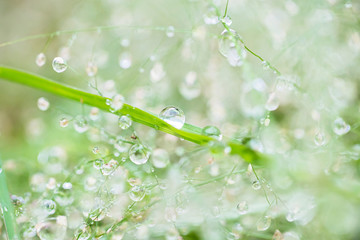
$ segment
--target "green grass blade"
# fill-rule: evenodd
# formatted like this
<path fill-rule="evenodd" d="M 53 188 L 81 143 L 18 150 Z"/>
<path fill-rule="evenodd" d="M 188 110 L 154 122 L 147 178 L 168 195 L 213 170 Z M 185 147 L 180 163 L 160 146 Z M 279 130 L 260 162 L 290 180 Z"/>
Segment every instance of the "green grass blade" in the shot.
<path fill-rule="evenodd" d="M 13 207 L 8 190 L 6 182 L 6 179 L 4 171 L 2 168 L 1 159 L 0 162 L 0 199 L 1 215 L 2 215 L 6 230 L 7 234 L 9 240 L 18 239 L 19 239 L 16 229 L 16 223 L 14 211 Z"/>
<path fill-rule="evenodd" d="M 107 98 L 97 95 L 85 92 L 63 84 L 61 84 L 37 75 L 12 68 L 0 66 L 0 78 L 25 85 L 76 101 L 98 108 L 105 111 L 111 112 L 110 108 L 106 103 Z M 123 104 L 123 108 L 113 113 L 118 115 L 125 114 L 130 115 L 133 121 L 137 122 L 161 131 L 178 137 L 197 144 L 204 145 L 215 140 L 212 138 L 201 134 L 201 128 L 190 124 L 185 124 L 182 129 L 177 129 L 162 120 L 153 114 L 127 104 Z M 262 165 L 267 161 L 258 153 L 244 145 L 239 144 L 230 140 L 229 145 L 232 149 L 231 154 L 236 154 L 241 156 L 246 161 L 258 165 Z"/>

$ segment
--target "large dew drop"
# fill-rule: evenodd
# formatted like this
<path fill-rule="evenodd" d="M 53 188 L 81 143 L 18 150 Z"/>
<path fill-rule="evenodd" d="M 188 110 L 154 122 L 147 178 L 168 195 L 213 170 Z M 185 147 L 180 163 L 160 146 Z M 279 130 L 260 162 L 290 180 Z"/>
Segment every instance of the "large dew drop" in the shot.
<path fill-rule="evenodd" d="M 202 129 L 202 134 L 207 136 L 212 137 L 218 140 L 221 140 L 222 138 L 222 136 L 220 131 L 217 127 L 213 126 L 207 126 Z"/>
<path fill-rule="evenodd" d="M 219 42 L 219 50 L 222 55 L 227 58 L 228 61 L 230 65 L 234 67 L 243 65 L 244 60 L 246 57 L 246 51 L 241 41 L 240 42 L 240 38 L 235 31 L 231 29 L 230 31 L 226 30 L 223 31 Z"/>
<path fill-rule="evenodd" d="M 333 129 L 334 133 L 340 136 L 345 134 L 349 132 L 351 128 L 350 125 L 347 124 L 343 119 L 339 117 L 339 118 L 336 119 L 333 124 Z"/>
<path fill-rule="evenodd" d="M 64 72 L 67 68 L 68 67 L 66 62 L 63 58 L 59 57 L 55 57 L 52 63 L 52 66 L 55 72 L 60 73 Z"/>
<path fill-rule="evenodd" d="M 120 128 L 124 130 L 129 128 L 132 124 L 132 121 L 130 117 L 125 115 L 124 115 L 120 117 L 119 116 L 118 124 Z"/>
<path fill-rule="evenodd" d="M 138 165 L 145 164 L 148 160 L 150 156 L 150 152 L 147 148 L 142 145 L 138 144 L 136 144 L 132 146 L 129 151 L 129 157 L 132 162 Z"/>
<path fill-rule="evenodd" d="M 169 107 L 166 107 L 160 112 L 159 117 L 164 121 L 176 128 L 179 129 L 181 129 L 185 123 L 185 117 L 184 112 L 180 109 L 176 107 L 172 106 L 167 106 Z"/>

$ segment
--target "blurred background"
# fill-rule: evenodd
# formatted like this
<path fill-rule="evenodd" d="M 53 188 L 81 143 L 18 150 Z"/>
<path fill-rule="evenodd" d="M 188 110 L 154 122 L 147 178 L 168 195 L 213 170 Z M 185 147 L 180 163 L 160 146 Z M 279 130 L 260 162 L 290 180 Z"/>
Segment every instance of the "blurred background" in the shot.
<path fill-rule="evenodd" d="M 358 239 L 360 219 L 359 110 L 360 2 L 347 0 L 285 1 L 243 0 L 226 0 L 132 1 L 24 1 L 0 1 L 0 64 L 23 70 L 106 97 L 121 93 L 127 103 L 156 114 L 166 106 L 175 105 L 184 111 L 187 122 L 201 127 L 216 125 L 224 136 L 235 138 L 254 149 L 271 156 L 272 163 L 265 167 L 250 166 L 239 157 L 213 153 L 207 149 L 135 123 L 125 130 L 119 127 L 117 116 L 27 87 L 0 80 L 0 150 L 2 166 L 14 204 L 21 239 L 306 239 Z M 144 165 L 136 165 L 129 160 L 127 141 L 134 142 L 134 134 L 152 151 L 151 159 Z M 66 70 L 59 73 L 52 63 L 57 56 L 66 62 Z M 0 223 L 1 239 L 6 239 L 4 223 Z M 41 96 L 47 100 L 39 103 Z"/>

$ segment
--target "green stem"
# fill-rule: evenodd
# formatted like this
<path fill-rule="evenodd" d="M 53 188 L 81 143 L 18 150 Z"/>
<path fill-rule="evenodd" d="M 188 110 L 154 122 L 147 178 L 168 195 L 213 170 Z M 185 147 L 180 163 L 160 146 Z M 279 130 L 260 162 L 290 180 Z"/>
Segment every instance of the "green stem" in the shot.
<path fill-rule="evenodd" d="M 15 69 L 3 66 L 0 66 L 0 78 L 32 87 L 50 93 L 86 104 L 108 112 L 112 112 L 110 106 L 106 105 L 107 100 L 111 100 L 111 99 L 79 90 L 30 73 Z M 182 129 L 175 128 L 162 120 L 153 114 L 147 112 L 125 103 L 121 109 L 113 113 L 117 115 L 130 115 L 133 121 L 134 121 L 161 131 L 200 145 L 205 145 L 216 140 L 208 136 L 201 135 L 202 128 L 189 124 L 185 123 Z M 231 140 L 226 143 L 231 149 L 230 154 L 236 154 L 241 156 L 246 161 L 258 165 L 262 165 L 267 161 L 266 157 L 244 145 L 239 143 L 234 140 Z"/>
<path fill-rule="evenodd" d="M 2 168 L 1 161 L 0 162 L 0 202 L 1 214 L 3 218 L 7 234 L 9 240 L 18 239 L 19 239 L 18 234 L 16 230 L 16 223 L 14 211 L 11 201 L 6 182 L 6 179 L 5 174 Z"/>

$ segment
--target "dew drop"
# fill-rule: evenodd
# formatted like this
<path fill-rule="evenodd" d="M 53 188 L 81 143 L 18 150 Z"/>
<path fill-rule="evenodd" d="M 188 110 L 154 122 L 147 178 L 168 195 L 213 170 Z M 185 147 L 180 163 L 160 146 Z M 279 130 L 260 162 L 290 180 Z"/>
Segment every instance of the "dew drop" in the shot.
<path fill-rule="evenodd" d="M 271 223 L 271 217 L 267 216 L 263 216 L 265 217 L 260 218 L 257 223 L 257 230 L 260 231 L 265 231 L 270 227 Z"/>
<path fill-rule="evenodd" d="M 163 68 L 163 66 L 160 62 L 156 62 L 153 67 L 150 71 L 150 80 L 155 83 L 156 82 L 157 82 L 164 78 L 166 74 Z"/>
<path fill-rule="evenodd" d="M 55 213 L 56 209 L 56 203 L 52 200 L 44 200 L 42 204 L 47 215 L 51 215 Z"/>
<path fill-rule="evenodd" d="M 169 26 L 166 30 L 166 33 L 167 37 L 171 38 L 174 37 L 175 33 L 175 28 L 173 26 Z"/>
<path fill-rule="evenodd" d="M 98 70 L 97 66 L 91 61 L 87 63 L 86 72 L 89 77 L 91 77 L 95 76 Z"/>
<path fill-rule="evenodd" d="M 261 187 L 261 185 L 259 181 L 257 180 L 252 183 L 252 188 L 255 190 L 259 190 Z"/>
<path fill-rule="evenodd" d="M 132 64 L 132 58 L 130 54 L 131 53 L 124 52 L 126 53 L 122 53 L 119 57 L 119 64 L 121 68 L 126 69 L 130 68 Z"/>
<path fill-rule="evenodd" d="M 129 128 L 132 124 L 132 121 L 130 117 L 125 115 L 124 115 L 120 117 L 119 116 L 118 124 L 120 128 L 124 130 Z"/>
<path fill-rule="evenodd" d="M 169 164 L 170 160 L 169 160 L 170 158 L 168 152 L 163 149 L 155 149 L 152 154 L 151 161 L 154 167 L 159 168 L 164 168 Z"/>
<path fill-rule="evenodd" d="M 262 65 L 264 70 L 269 70 L 270 68 L 270 63 L 268 61 L 264 60 L 263 62 L 262 60 Z"/>
<path fill-rule="evenodd" d="M 248 211 L 248 205 L 246 201 L 241 201 L 237 206 L 237 210 L 240 215 L 243 215 L 247 213 Z"/>
<path fill-rule="evenodd" d="M 91 108 L 89 116 L 91 120 L 95 121 L 99 119 L 99 109 L 95 107 Z"/>
<path fill-rule="evenodd" d="M 272 240 L 284 240 L 283 234 L 277 229 L 274 233 L 272 237 Z"/>
<path fill-rule="evenodd" d="M 100 151 L 99 147 L 95 146 L 92 150 L 93 154 L 98 154 Z"/>
<path fill-rule="evenodd" d="M 105 210 L 101 208 L 98 208 L 89 213 L 88 217 L 92 220 L 96 222 L 98 222 L 104 219 L 106 215 Z"/>
<path fill-rule="evenodd" d="M 118 138 L 114 144 L 115 149 L 119 151 L 120 152 L 126 152 L 128 149 L 128 144 L 123 141 L 123 139 L 119 138 L 119 140 Z"/>
<path fill-rule="evenodd" d="M 231 31 L 225 30 L 221 33 L 221 37 L 219 43 L 219 52 L 225 57 L 226 57 L 230 65 L 235 67 L 243 65 L 244 60 L 246 57 L 246 51 L 243 45 L 240 40 L 240 38 L 237 33 L 233 30 L 229 30 Z"/>
<path fill-rule="evenodd" d="M 160 119 L 161 119 L 177 129 L 181 129 L 185 123 L 185 116 L 182 110 L 179 108 L 172 106 L 167 106 L 161 111 L 159 115 Z"/>
<path fill-rule="evenodd" d="M 69 120 L 68 119 L 64 117 L 65 118 L 61 118 L 59 122 L 60 127 L 64 128 L 68 126 L 69 122 Z"/>
<path fill-rule="evenodd" d="M 52 66 L 55 72 L 60 73 L 64 72 L 67 68 L 68 67 L 66 62 L 63 58 L 59 57 L 56 57 L 53 59 Z"/>
<path fill-rule="evenodd" d="M 49 101 L 46 98 L 42 97 L 38 99 L 37 104 L 38 108 L 42 111 L 45 111 L 49 109 L 50 105 Z"/>
<path fill-rule="evenodd" d="M 333 130 L 335 134 L 340 135 L 338 136 L 344 135 L 349 132 L 351 128 L 350 125 L 347 124 L 343 119 L 339 117 L 339 118 L 336 119 L 333 124 Z"/>
<path fill-rule="evenodd" d="M 116 111 L 120 110 L 123 106 L 125 100 L 123 96 L 119 94 L 116 94 L 112 99 L 110 103 L 110 106 L 112 111 Z"/>
<path fill-rule="evenodd" d="M 141 201 L 145 196 L 145 188 L 141 186 L 136 186 L 132 187 L 129 193 L 129 195 L 130 199 L 136 202 Z"/>
<path fill-rule="evenodd" d="M 279 100 L 276 95 L 276 93 L 271 93 L 269 96 L 269 97 L 265 105 L 265 108 L 269 111 L 273 111 L 277 109 L 278 108 L 280 104 Z"/>
<path fill-rule="evenodd" d="M 138 165 L 145 164 L 148 160 L 150 156 L 150 151 L 144 146 L 139 144 L 135 144 L 130 148 L 129 153 L 129 157 L 132 162 Z"/>
<path fill-rule="evenodd" d="M 322 146 L 326 144 L 326 138 L 324 133 L 319 131 L 315 134 L 314 141 L 314 142 L 317 146 L 321 147 L 319 146 Z"/>
<path fill-rule="evenodd" d="M 96 159 L 93 163 L 93 167 L 96 169 L 101 169 L 104 163 L 104 160 L 100 158 L 98 159 Z"/>
<path fill-rule="evenodd" d="M 46 57 L 44 53 L 39 53 L 36 57 L 36 61 L 35 61 L 37 66 L 42 67 L 46 62 Z"/>
<path fill-rule="evenodd" d="M 228 16 L 225 17 L 220 20 L 228 26 L 230 26 L 232 23 L 232 21 L 230 17 Z"/>
<path fill-rule="evenodd" d="M 213 126 L 207 126 L 202 129 L 202 134 L 207 136 L 212 137 L 218 140 L 221 140 L 222 138 L 222 136 L 220 131 L 217 127 Z"/>
<path fill-rule="evenodd" d="M 29 222 L 27 226 L 23 231 L 23 232 L 22 236 L 26 239 L 35 237 L 37 233 L 35 226 L 31 225 L 30 224 Z"/>
<path fill-rule="evenodd" d="M 89 127 L 88 124 L 87 120 L 83 117 L 83 116 L 79 115 L 75 118 L 74 123 L 74 127 L 75 131 L 79 133 L 83 133 L 87 131 Z"/>
<path fill-rule="evenodd" d="M 193 71 L 191 71 L 186 74 L 184 81 L 180 84 L 179 89 L 180 92 L 183 97 L 188 100 L 191 100 L 199 96 L 201 92 L 201 87 L 199 82 L 197 79 L 197 73 Z"/>
<path fill-rule="evenodd" d="M 44 221 L 40 223 L 36 224 L 35 229 L 36 227 L 38 237 L 42 240 L 47 240 L 54 239 L 61 240 L 65 238 L 67 225 L 65 216 L 59 216 L 56 218 L 51 218 Z"/>
<path fill-rule="evenodd" d="M 101 169 L 101 173 L 105 176 L 107 176 L 113 174 L 116 169 L 118 166 L 118 162 L 113 159 L 108 162 L 109 163 L 103 164 L 103 165 Z"/>

